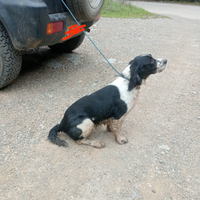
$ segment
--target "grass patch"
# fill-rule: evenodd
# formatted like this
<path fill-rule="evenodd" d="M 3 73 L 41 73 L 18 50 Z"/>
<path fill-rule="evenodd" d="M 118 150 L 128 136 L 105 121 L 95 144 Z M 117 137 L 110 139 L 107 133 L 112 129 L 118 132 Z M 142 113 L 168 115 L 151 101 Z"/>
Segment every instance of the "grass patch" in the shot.
<path fill-rule="evenodd" d="M 119 2 L 115 2 L 111 0 L 105 0 L 103 8 L 101 11 L 101 17 L 121 18 L 142 18 L 155 17 L 156 15 L 144 10 L 144 9 L 136 7 L 130 4 L 121 3 Z"/>

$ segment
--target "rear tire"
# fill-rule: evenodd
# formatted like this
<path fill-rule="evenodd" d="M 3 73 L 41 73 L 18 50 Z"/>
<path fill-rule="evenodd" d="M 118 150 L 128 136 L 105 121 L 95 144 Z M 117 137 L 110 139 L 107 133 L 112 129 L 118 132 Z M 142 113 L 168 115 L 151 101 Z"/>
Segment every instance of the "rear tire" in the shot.
<path fill-rule="evenodd" d="M 74 15 L 78 20 L 83 20 L 90 21 L 95 19 L 100 12 L 102 7 L 104 3 L 104 0 L 66 0 L 66 3 L 69 8 Z"/>
<path fill-rule="evenodd" d="M 69 53 L 76 49 L 77 48 L 81 45 L 85 37 L 85 34 L 83 33 L 80 34 L 82 35 L 77 36 L 62 43 L 57 44 L 50 46 L 49 46 L 53 51 L 58 52 L 62 52 Z"/>
<path fill-rule="evenodd" d="M 16 79 L 17 75 L 18 76 L 21 69 L 22 57 L 20 51 L 17 51 L 12 44 L 12 43 L 6 30 L 1 22 L 0 23 L 0 89 L 6 86 Z"/>

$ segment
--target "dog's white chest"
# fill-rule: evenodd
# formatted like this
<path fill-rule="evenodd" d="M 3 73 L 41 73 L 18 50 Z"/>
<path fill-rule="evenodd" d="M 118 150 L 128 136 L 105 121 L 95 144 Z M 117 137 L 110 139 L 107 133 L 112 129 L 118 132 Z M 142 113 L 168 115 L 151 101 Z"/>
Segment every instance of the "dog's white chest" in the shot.
<path fill-rule="evenodd" d="M 139 90 L 135 88 L 131 91 L 128 91 L 128 84 L 129 82 L 123 78 L 120 77 L 115 80 L 115 81 L 111 83 L 111 85 L 115 85 L 118 89 L 120 94 L 120 98 L 126 103 L 128 108 L 127 112 L 129 112 L 134 106 L 137 99 L 137 98 L 139 91 Z"/>

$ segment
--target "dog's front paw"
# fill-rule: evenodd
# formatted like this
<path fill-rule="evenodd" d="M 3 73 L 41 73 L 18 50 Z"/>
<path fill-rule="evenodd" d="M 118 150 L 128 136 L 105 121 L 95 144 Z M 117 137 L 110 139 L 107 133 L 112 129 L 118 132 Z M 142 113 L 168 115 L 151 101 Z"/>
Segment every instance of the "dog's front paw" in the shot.
<path fill-rule="evenodd" d="M 98 149 L 103 148 L 105 147 L 105 143 L 100 141 L 96 141 L 94 145 L 95 148 L 100 148 Z"/>
<path fill-rule="evenodd" d="M 124 144 L 128 143 L 128 139 L 122 136 L 118 136 L 117 135 L 116 140 L 119 144 Z"/>

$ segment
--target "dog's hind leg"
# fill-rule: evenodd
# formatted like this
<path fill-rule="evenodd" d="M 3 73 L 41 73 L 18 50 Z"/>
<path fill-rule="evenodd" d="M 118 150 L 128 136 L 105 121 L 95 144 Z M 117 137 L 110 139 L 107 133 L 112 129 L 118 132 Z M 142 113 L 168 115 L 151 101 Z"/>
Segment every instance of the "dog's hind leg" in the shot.
<path fill-rule="evenodd" d="M 82 145 L 86 145 L 97 148 L 104 148 L 105 146 L 105 144 L 104 143 L 99 141 L 95 141 L 84 139 L 80 140 L 79 141 L 78 139 L 77 144 Z"/>
<path fill-rule="evenodd" d="M 85 139 L 90 135 L 90 134 L 95 127 L 95 125 L 91 120 L 87 118 L 88 119 L 85 119 L 82 123 L 77 126 L 77 128 L 81 130 L 82 132 L 82 134 L 80 136 L 81 139 L 77 141 L 77 144 L 82 145 L 86 145 L 91 146 L 97 148 L 101 148 L 105 147 L 105 144 L 99 141 L 93 141 Z"/>
<path fill-rule="evenodd" d="M 112 132 L 114 134 L 116 141 L 120 144 L 126 144 L 128 141 L 125 137 L 120 135 L 122 125 L 125 118 L 126 117 L 123 117 L 118 120 L 113 119 L 108 121 L 107 127 L 108 131 Z"/>

